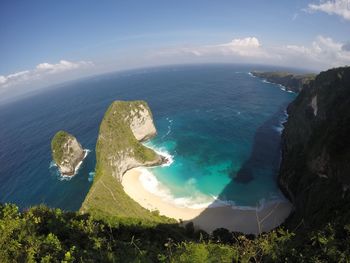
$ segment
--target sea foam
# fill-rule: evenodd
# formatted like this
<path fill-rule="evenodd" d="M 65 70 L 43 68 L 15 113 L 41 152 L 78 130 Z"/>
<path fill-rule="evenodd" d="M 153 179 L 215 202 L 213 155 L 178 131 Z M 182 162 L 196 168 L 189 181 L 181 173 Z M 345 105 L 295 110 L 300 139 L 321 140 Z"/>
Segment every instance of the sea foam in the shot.
<path fill-rule="evenodd" d="M 271 82 L 267 81 L 266 79 L 262 79 L 263 84 L 264 83 L 276 85 L 283 91 L 290 93 L 295 93 L 294 91 L 287 89 L 284 85 Z"/>
<path fill-rule="evenodd" d="M 174 161 L 174 156 L 169 153 L 165 148 L 166 147 L 158 147 L 154 145 L 150 142 L 145 142 L 144 145 L 153 150 L 158 154 L 165 157 L 167 160 L 168 161 L 160 166 L 165 167 L 166 167 L 171 165 Z"/>
<path fill-rule="evenodd" d="M 84 149 L 84 155 L 83 159 L 79 162 L 75 169 L 74 174 L 71 176 L 69 176 L 61 174 L 58 168 L 56 163 L 52 160 L 49 165 L 49 170 L 54 169 L 54 173 L 58 178 L 61 181 L 66 180 L 68 181 L 72 179 L 78 172 L 84 160 L 91 151 L 92 150 L 86 149 Z"/>
<path fill-rule="evenodd" d="M 254 78 L 257 77 L 253 75 L 252 72 L 248 72 L 248 75 Z"/>
<path fill-rule="evenodd" d="M 197 191 L 197 193 L 193 193 L 193 197 L 176 197 L 172 194 L 170 189 L 160 182 L 153 173 L 149 169 L 143 168 L 138 168 L 141 174 L 140 173 L 139 179 L 141 183 L 145 190 L 161 198 L 165 202 L 181 207 L 193 208 L 196 209 L 205 208 L 212 204 L 215 199 L 212 197 L 201 194 Z"/>
<path fill-rule="evenodd" d="M 274 128 L 278 133 L 282 134 L 282 133 L 284 129 L 284 125 L 287 121 L 288 117 L 288 114 L 286 110 L 282 113 L 284 114 L 280 117 L 279 122 L 277 126 L 274 126 Z"/>
<path fill-rule="evenodd" d="M 165 202 L 174 205 L 178 207 L 196 209 L 210 208 L 221 207 L 226 207 L 228 206 L 235 210 L 260 211 L 264 209 L 267 205 L 271 205 L 287 201 L 279 196 L 272 197 L 267 201 L 266 199 L 262 199 L 258 202 L 256 206 L 241 206 L 237 205 L 234 201 L 225 200 L 221 200 L 216 196 L 212 196 L 206 195 L 194 189 L 191 197 L 187 196 L 177 197 L 172 194 L 170 189 L 158 180 L 149 168 L 136 168 L 140 173 L 139 179 L 141 184 L 145 190 L 161 198 Z"/>
<path fill-rule="evenodd" d="M 258 202 L 256 206 L 241 206 L 230 200 L 220 200 L 217 196 L 204 194 L 197 190 L 195 184 L 195 179 L 193 178 L 189 179 L 183 187 L 191 187 L 191 196 L 186 196 L 176 197 L 171 191 L 171 189 L 158 180 L 156 176 L 152 172 L 152 167 L 148 168 L 137 168 L 140 173 L 139 179 L 141 184 L 145 190 L 161 198 L 163 201 L 179 207 L 197 209 L 220 207 L 224 207 L 229 206 L 233 209 L 244 210 L 250 210 L 261 211 L 267 204 L 271 204 L 283 201 L 280 196 L 273 198 L 269 198 L 269 201 L 262 199 Z M 160 155 L 167 157 L 168 162 L 162 165 L 162 167 L 171 166 L 174 162 L 174 156 L 169 153 L 165 147 L 158 147 L 150 142 L 146 142 L 144 145 L 152 149 Z M 285 122 L 288 116 L 286 110 L 281 118 L 281 126 Z"/>
<path fill-rule="evenodd" d="M 160 138 L 164 139 L 165 138 L 171 133 L 172 129 L 173 120 L 167 117 L 166 119 L 168 122 L 167 130 L 166 134 L 165 134 Z"/>
<path fill-rule="evenodd" d="M 93 180 L 95 176 L 95 172 L 93 171 L 91 172 L 89 172 L 88 180 L 89 182 L 93 182 Z"/>

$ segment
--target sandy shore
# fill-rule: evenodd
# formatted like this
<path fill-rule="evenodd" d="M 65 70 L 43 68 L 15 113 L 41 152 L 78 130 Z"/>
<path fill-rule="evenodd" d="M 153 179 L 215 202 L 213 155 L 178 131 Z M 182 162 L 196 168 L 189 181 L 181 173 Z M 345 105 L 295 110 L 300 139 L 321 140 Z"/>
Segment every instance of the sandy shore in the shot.
<path fill-rule="evenodd" d="M 152 211 L 158 210 L 160 214 L 186 222 L 191 221 L 194 223 L 195 227 L 211 232 L 217 228 L 223 227 L 232 231 L 238 231 L 249 234 L 250 233 L 257 234 L 257 233 L 270 230 L 281 224 L 291 212 L 292 208 L 291 204 L 287 201 L 283 201 L 267 204 L 263 208 L 258 211 L 254 209 L 248 210 L 243 210 L 230 206 L 212 207 L 197 209 L 191 208 L 179 207 L 171 203 L 164 201 L 161 197 L 151 193 L 145 189 L 139 179 L 141 174 L 140 169 L 136 168 L 128 171 L 124 174 L 122 184 L 126 193 L 143 207 Z"/>

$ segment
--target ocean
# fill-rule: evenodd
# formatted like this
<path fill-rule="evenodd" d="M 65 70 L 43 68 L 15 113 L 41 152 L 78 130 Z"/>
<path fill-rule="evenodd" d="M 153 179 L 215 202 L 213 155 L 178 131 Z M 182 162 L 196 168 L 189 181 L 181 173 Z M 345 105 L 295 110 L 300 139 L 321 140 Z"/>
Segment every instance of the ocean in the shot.
<path fill-rule="evenodd" d="M 280 158 L 280 136 L 286 116 L 286 107 L 297 95 L 285 91 L 278 85 L 266 82 L 249 74 L 251 70 L 271 70 L 271 67 L 242 65 L 214 64 L 208 65 L 169 66 L 156 68 L 142 69 L 106 74 L 63 84 L 26 98 L 7 104 L 0 105 L 0 203 L 14 202 L 22 209 L 41 204 L 73 211 L 78 210 L 92 184 L 95 164 L 95 145 L 101 120 L 110 103 L 115 100 L 134 100 L 139 99 L 147 101 L 152 111 L 158 135 L 145 144 L 171 157 L 171 165 L 144 169 L 140 179 L 145 188 L 171 202 L 186 207 L 200 207 L 230 203 L 243 209 L 257 206 L 265 202 L 284 199 L 277 185 L 277 180 Z M 84 148 L 90 150 L 76 175 L 72 179 L 62 178 L 52 162 L 50 146 L 50 142 L 55 133 L 63 129 L 75 135 Z"/>

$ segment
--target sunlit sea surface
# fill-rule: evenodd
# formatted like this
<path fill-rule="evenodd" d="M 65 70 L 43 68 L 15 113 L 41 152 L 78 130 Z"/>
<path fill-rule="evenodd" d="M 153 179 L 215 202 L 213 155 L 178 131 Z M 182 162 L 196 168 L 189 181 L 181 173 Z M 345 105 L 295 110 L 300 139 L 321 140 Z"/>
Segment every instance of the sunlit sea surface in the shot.
<path fill-rule="evenodd" d="M 172 66 L 108 74 L 68 83 L 21 100 L 0 106 L 0 202 L 14 202 L 23 209 L 41 203 L 69 210 L 78 210 L 93 181 L 95 162 L 95 147 L 99 126 L 104 113 L 111 102 L 115 100 L 146 100 L 151 107 L 158 132 L 157 137 L 145 144 L 169 156 L 173 161 L 171 165 L 144 170 L 140 179 L 147 189 L 169 201 L 186 207 L 202 207 L 213 203 L 217 205 L 228 203 L 244 208 L 283 198 L 278 188 L 277 177 L 280 158 L 280 136 L 286 116 L 285 109 L 296 95 L 285 91 L 281 87 L 254 77 L 248 72 L 255 69 L 272 70 L 265 67 L 229 65 L 198 65 L 194 66 Z M 50 141 L 54 134 L 62 128 L 76 136 L 83 146 L 90 151 L 79 170 L 78 174 L 69 180 L 61 177 L 52 162 L 50 147 Z"/>

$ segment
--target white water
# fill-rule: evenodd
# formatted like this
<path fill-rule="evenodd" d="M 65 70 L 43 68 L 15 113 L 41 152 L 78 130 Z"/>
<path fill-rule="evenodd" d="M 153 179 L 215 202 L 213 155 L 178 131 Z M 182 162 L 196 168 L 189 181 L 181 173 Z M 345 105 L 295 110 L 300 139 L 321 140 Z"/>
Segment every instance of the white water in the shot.
<path fill-rule="evenodd" d="M 78 172 L 84 160 L 91 151 L 92 150 L 86 149 L 84 149 L 84 156 L 83 158 L 78 164 L 75 168 L 74 174 L 71 176 L 69 176 L 61 174 L 58 168 L 56 163 L 52 160 L 50 163 L 49 168 L 50 169 L 54 167 L 56 168 L 59 180 L 63 181 L 64 180 L 71 180 Z"/>

